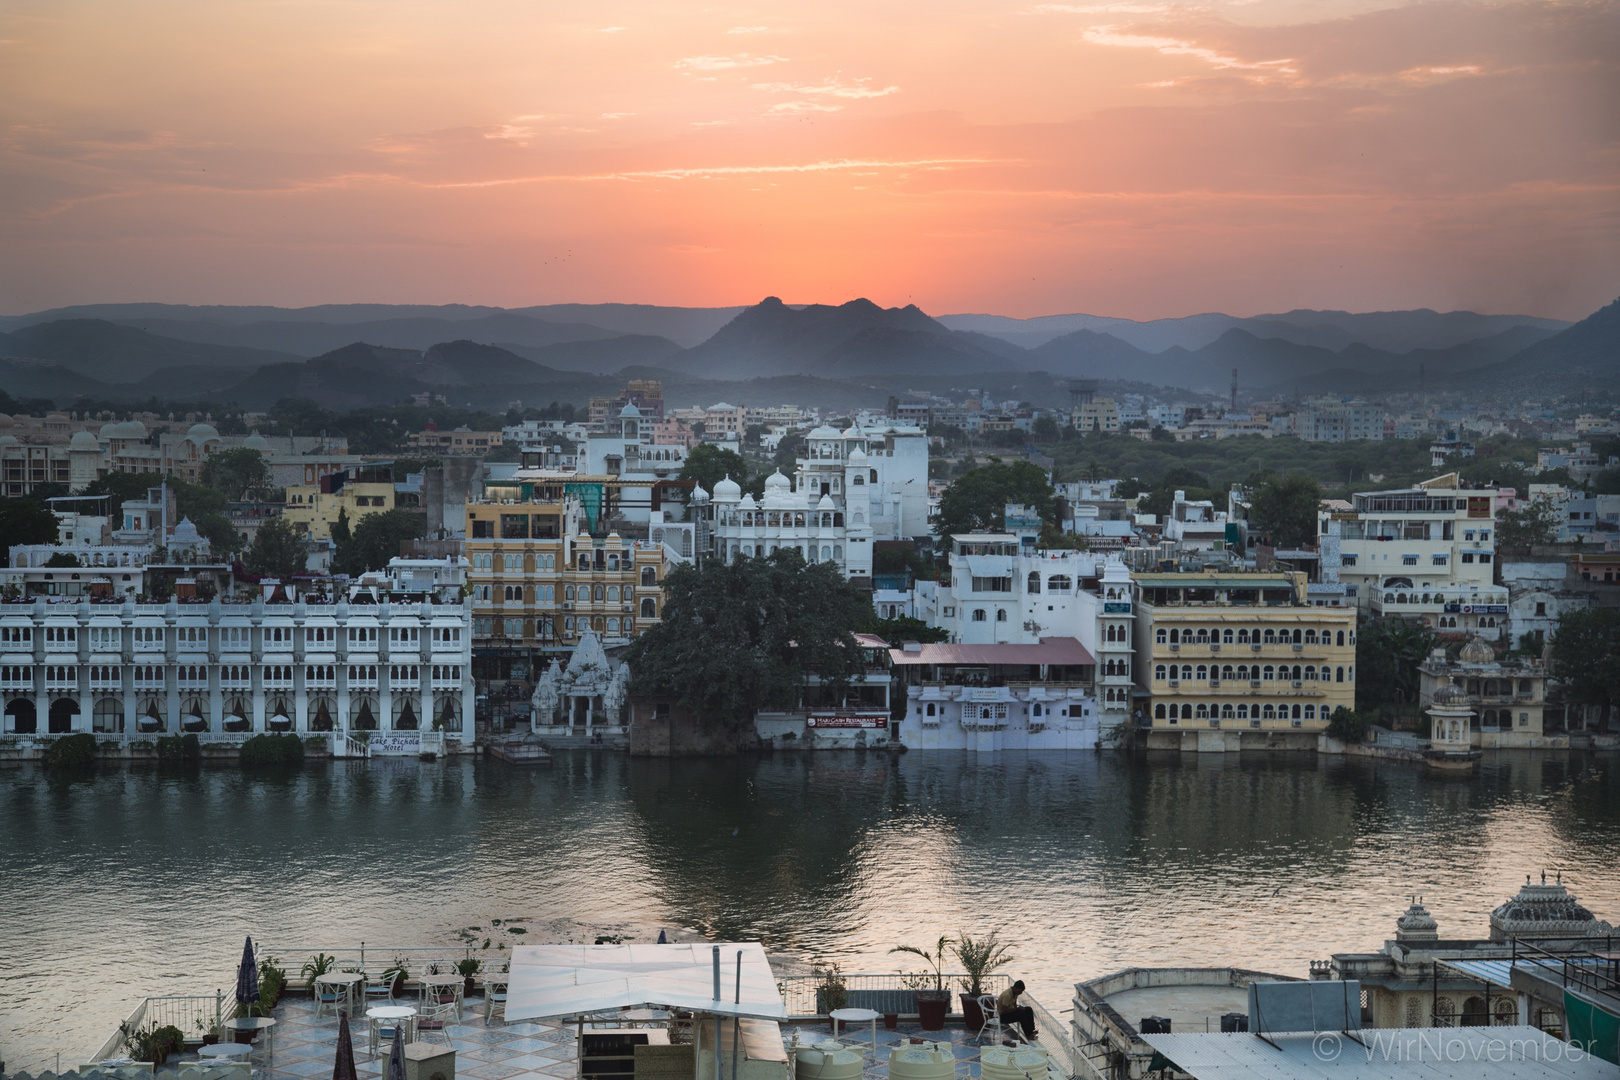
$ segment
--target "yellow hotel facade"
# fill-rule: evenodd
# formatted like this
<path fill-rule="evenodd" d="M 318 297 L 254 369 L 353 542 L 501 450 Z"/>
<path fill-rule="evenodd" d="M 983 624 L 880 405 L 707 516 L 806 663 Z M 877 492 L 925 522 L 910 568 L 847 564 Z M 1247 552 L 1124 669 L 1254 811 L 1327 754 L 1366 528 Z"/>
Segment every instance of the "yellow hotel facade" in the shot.
<path fill-rule="evenodd" d="M 483 499 L 466 503 L 465 551 L 469 564 L 468 583 L 472 596 L 472 630 L 475 666 L 483 679 L 529 679 L 543 658 L 571 651 L 588 629 L 595 632 L 607 649 L 625 644 L 661 621 L 664 579 L 669 568 L 664 546 L 602 532 L 623 487 L 614 477 L 522 474 L 515 480 L 486 483 Z"/>
<path fill-rule="evenodd" d="M 1310 746 L 1338 707 L 1354 708 L 1356 611 L 1352 608 L 1314 606 L 1307 602 L 1304 573 L 1207 571 L 1198 573 L 1149 573 L 1132 575 L 1137 617 L 1134 625 L 1139 726 L 1148 729 L 1148 745 L 1153 748 L 1234 749 L 1259 741 L 1272 745 L 1294 741 Z"/>

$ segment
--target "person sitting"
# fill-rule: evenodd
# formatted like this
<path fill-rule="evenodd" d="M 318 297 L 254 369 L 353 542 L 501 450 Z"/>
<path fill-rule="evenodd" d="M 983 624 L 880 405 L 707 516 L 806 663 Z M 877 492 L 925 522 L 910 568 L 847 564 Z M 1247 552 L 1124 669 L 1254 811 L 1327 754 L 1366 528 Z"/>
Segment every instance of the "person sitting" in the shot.
<path fill-rule="evenodd" d="M 996 999 L 997 1011 L 1002 1024 L 1010 1026 L 1016 1023 L 1022 1030 L 1026 1040 L 1033 1041 L 1037 1036 L 1032 1007 L 1018 1005 L 1018 1000 L 1025 990 L 1025 984 L 1020 980 L 1014 982 L 1010 988 L 1002 992 Z"/>

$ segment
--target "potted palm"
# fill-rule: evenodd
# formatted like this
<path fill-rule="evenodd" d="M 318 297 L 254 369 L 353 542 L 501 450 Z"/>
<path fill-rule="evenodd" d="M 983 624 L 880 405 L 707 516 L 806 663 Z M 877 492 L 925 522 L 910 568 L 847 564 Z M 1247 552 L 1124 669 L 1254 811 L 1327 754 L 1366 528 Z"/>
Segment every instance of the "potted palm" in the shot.
<path fill-rule="evenodd" d="M 931 974 L 926 971 L 905 979 L 908 986 L 915 990 L 920 1027 L 929 1032 L 943 1029 L 951 995 L 944 985 L 943 974 L 944 961 L 953 942 L 951 938 L 941 935 L 933 952 L 913 946 L 903 945 L 892 948 L 890 953 L 910 953 L 923 958 L 931 969 Z"/>
<path fill-rule="evenodd" d="M 971 1030 L 981 1029 L 985 1018 L 979 1004 L 979 997 L 984 993 L 983 980 L 985 976 L 1012 960 L 1008 946 L 998 941 L 997 932 L 993 931 L 985 937 L 974 938 L 964 934 L 954 945 L 953 951 L 967 977 L 961 999 L 965 1024 Z"/>

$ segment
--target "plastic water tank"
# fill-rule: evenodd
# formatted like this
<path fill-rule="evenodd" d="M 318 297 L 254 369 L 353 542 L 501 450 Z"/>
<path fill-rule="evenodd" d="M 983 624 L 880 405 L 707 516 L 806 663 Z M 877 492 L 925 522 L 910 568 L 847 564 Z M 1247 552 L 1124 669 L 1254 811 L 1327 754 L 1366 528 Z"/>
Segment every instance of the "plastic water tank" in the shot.
<path fill-rule="evenodd" d="M 827 1041 L 811 1046 L 801 1046 L 796 1052 L 795 1071 L 796 1080 L 861 1080 L 863 1056 L 837 1042 Z"/>
<path fill-rule="evenodd" d="M 1044 1080 L 1048 1073 L 1048 1063 L 1046 1055 L 1040 1051 L 1025 1047 L 1012 1048 L 1000 1047 L 985 1047 L 980 1054 L 980 1075 L 983 1080 Z"/>
<path fill-rule="evenodd" d="M 1229 1012 L 1221 1016 L 1220 1030 L 1224 1033 L 1245 1032 L 1249 1030 L 1247 1013 L 1238 1012 Z"/>
<path fill-rule="evenodd" d="M 955 1059 L 949 1044 L 934 1042 L 900 1044 L 891 1049 L 888 1060 L 889 1075 L 892 1080 L 953 1080 L 955 1073 Z"/>
<path fill-rule="evenodd" d="M 1142 1017 L 1138 1026 L 1138 1031 L 1143 1034 L 1171 1034 L 1172 1022 L 1169 1018 L 1153 1016 Z"/>

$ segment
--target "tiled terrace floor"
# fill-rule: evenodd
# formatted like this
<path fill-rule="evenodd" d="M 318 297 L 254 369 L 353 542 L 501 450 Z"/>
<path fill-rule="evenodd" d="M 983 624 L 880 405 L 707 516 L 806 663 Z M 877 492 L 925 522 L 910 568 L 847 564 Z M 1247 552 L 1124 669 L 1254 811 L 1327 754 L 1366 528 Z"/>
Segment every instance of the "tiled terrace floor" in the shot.
<path fill-rule="evenodd" d="M 572 1080 L 577 1074 L 575 1027 L 548 1023 L 484 1021 L 482 997 L 468 998 L 461 1023 L 447 1026 L 449 1043 L 457 1052 L 456 1068 L 458 1080 Z M 312 1001 L 285 998 L 274 1010 L 277 1023 L 273 1051 L 267 1058 L 255 1049 L 254 1080 L 316 1080 L 330 1076 L 333 1067 L 338 1026 L 335 1016 L 315 1017 Z M 957 1077 L 978 1078 L 981 1043 L 957 1023 L 940 1032 L 923 1032 L 914 1025 L 903 1024 L 893 1032 L 878 1026 L 878 1056 L 872 1056 L 871 1025 L 840 1029 L 839 1042 L 866 1055 L 865 1080 L 887 1080 L 887 1054 L 893 1046 L 913 1037 L 950 1043 L 957 1062 Z M 379 1077 L 386 1062 L 386 1043 L 375 1061 L 368 1054 L 368 1031 L 363 1020 L 352 1027 L 358 1072 L 363 1080 Z M 829 1026 L 825 1024 L 783 1025 L 784 1040 L 790 1043 L 797 1028 L 801 1043 L 818 1043 L 832 1038 Z M 169 1063 L 172 1069 L 193 1056 Z M 439 1034 L 433 1033 L 428 1041 L 440 1043 Z M 166 1080 L 167 1067 L 157 1080 Z"/>

